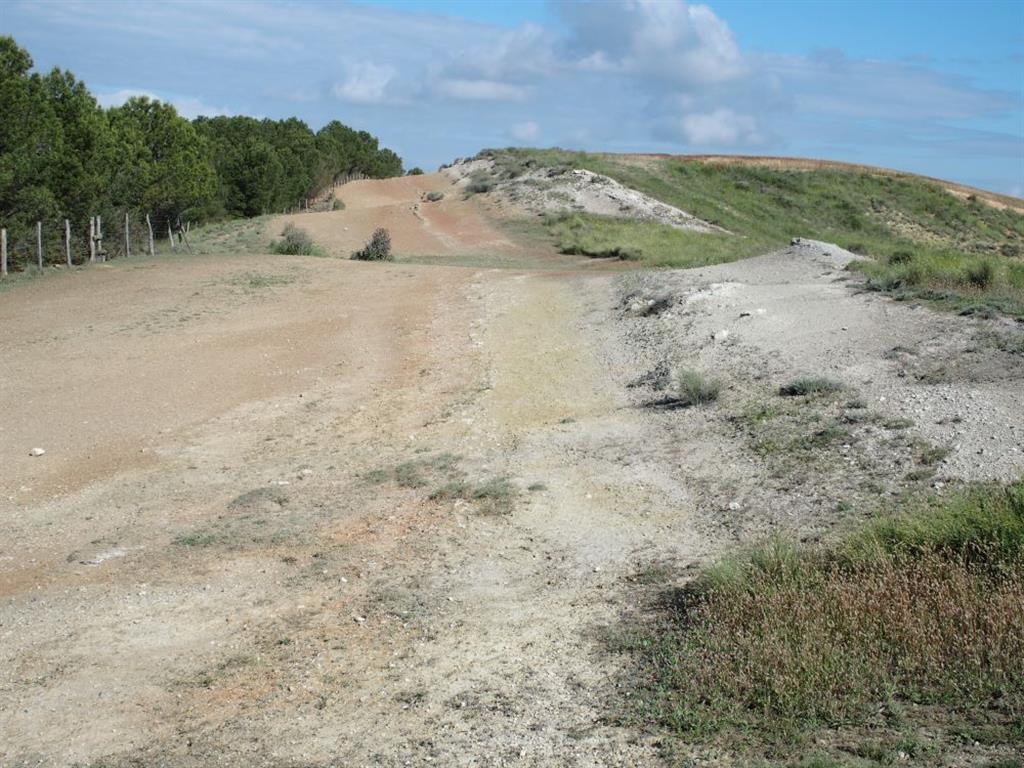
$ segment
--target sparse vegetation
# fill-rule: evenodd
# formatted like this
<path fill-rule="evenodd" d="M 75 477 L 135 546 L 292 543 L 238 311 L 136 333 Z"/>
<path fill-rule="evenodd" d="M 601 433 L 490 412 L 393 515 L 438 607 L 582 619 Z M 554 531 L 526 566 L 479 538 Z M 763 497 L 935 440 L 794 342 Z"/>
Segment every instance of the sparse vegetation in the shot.
<path fill-rule="evenodd" d="M 463 479 L 450 480 L 432 491 L 429 498 L 433 500 L 450 500 L 459 499 L 478 502 L 480 511 L 489 514 L 510 514 L 517 491 L 507 477 L 495 477 L 476 485 Z"/>
<path fill-rule="evenodd" d="M 790 397 L 799 396 L 811 396 L 838 392 L 843 389 L 842 384 L 830 379 L 822 377 L 800 377 L 780 386 L 779 395 Z"/>
<path fill-rule="evenodd" d="M 373 233 L 370 240 L 364 248 L 352 253 L 351 257 L 353 260 L 370 261 L 392 261 L 394 258 L 391 249 L 391 244 L 390 235 L 387 229 L 381 228 L 377 228 Z"/>
<path fill-rule="evenodd" d="M 363 478 L 366 483 L 377 484 L 392 481 L 401 487 L 412 489 L 422 488 L 433 482 L 439 482 L 427 496 L 432 501 L 464 500 L 473 503 L 478 511 L 487 514 L 507 514 L 511 512 L 518 490 L 506 476 L 493 477 L 477 482 L 471 481 L 460 466 L 460 457 L 452 453 L 444 452 L 436 455 L 413 459 L 399 463 L 391 469 L 379 468 L 365 474 Z M 531 488 L 539 491 L 543 488 Z"/>
<path fill-rule="evenodd" d="M 331 208 L 333 211 L 346 210 L 346 205 L 342 199 L 338 198 L 334 198 L 332 202 Z"/>
<path fill-rule="evenodd" d="M 308 232 L 290 223 L 283 228 L 281 239 L 271 244 L 271 251 L 278 254 L 289 255 L 319 255 L 319 251 Z"/>
<path fill-rule="evenodd" d="M 706 571 L 695 583 L 675 593 L 657 626 L 628 643 L 646 664 L 637 715 L 689 740 L 710 740 L 739 750 L 768 750 L 776 758 L 803 754 L 807 737 L 832 726 L 860 727 L 858 742 L 864 749 L 876 738 L 888 738 L 917 715 L 907 705 L 920 705 L 930 729 L 954 734 L 983 723 L 995 744 L 1019 744 L 1024 695 L 1024 522 L 1024 483 L 1007 487 L 982 485 L 941 500 L 922 501 L 907 512 L 870 522 L 830 547 L 816 548 L 775 540 L 741 556 L 726 559 Z"/>
<path fill-rule="evenodd" d="M 676 378 L 676 385 L 677 397 L 681 405 L 692 406 L 707 404 L 714 402 L 720 397 L 721 384 L 718 380 L 710 378 L 698 371 L 683 369 L 678 372 Z"/>

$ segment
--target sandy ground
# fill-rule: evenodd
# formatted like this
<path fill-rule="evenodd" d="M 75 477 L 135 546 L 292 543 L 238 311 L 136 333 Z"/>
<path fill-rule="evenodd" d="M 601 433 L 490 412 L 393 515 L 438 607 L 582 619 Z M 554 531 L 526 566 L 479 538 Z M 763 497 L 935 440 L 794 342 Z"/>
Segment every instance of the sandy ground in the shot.
<path fill-rule="evenodd" d="M 621 724 L 616 716 L 630 667 L 603 642 L 637 609 L 630 576 L 665 561 L 687 569 L 742 541 L 779 528 L 819 537 L 861 512 L 840 512 L 838 499 L 866 508 L 908 488 L 1024 472 L 1020 360 L 976 340 L 1006 329 L 860 295 L 841 272 L 841 257 L 809 246 L 746 262 L 691 272 L 631 274 L 373 264 L 303 257 L 225 256 L 130 262 L 47 277 L 0 293 L 3 421 L 0 430 L 0 765 L 293 766 L 599 766 L 660 764 L 659 737 Z M 817 471 L 751 452 L 752 428 L 737 416 L 792 375 L 824 372 L 840 379 L 879 416 L 911 416 L 913 425 L 888 429 L 876 418 L 851 424 L 850 448 L 831 446 Z M 473 254 L 483 243 L 527 251 L 477 209 L 445 229 L 411 211 L 432 176 L 343 187 L 346 211 L 301 215 L 303 225 L 345 248 L 359 244 L 385 209 L 396 216 L 395 246 Z M 712 370 L 728 382 L 721 405 L 703 410 L 663 408 L 665 374 L 685 364 Z M 513 489 L 507 515 L 466 494 L 437 493 L 459 481 L 477 489 L 505 477 Z M 927 478 L 905 479 L 920 446 L 909 435 L 952 449 Z M 936 375 L 934 365 L 971 344 L 965 363 Z M 665 297 L 664 311 L 647 312 L 650 301 Z M 841 418 L 842 403 L 821 416 Z"/>
<path fill-rule="evenodd" d="M 276 218 L 271 228 L 274 234 L 290 222 L 308 231 L 316 243 L 335 255 L 346 256 L 365 245 L 376 228 L 381 227 L 388 229 L 396 253 L 413 256 L 486 254 L 492 257 L 524 254 L 524 247 L 504 233 L 487 218 L 477 202 L 465 199 L 442 174 L 426 174 L 396 179 L 355 181 L 337 188 L 336 195 L 346 206 L 344 210 L 325 213 L 304 213 Z M 432 202 L 424 199 L 428 192 L 439 192 L 445 195 L 440 201 Z"/>

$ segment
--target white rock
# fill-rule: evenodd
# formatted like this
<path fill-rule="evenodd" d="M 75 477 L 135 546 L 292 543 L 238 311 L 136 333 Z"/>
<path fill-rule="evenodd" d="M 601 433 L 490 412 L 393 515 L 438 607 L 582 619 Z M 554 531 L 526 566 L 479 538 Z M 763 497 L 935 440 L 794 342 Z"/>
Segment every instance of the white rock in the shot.
<path fill-rule="evenodd" d="M 713 334 L 713 340 L 717 342 L 723 342 L 729 338 L 730 333 L 727 329 L 723 329 Z"/>
<path fill-rule="evenodd" d="M 41 456 L 45 454 L 45 450 L 42 448 L 36 447 L 30 450 L 30 455 L 36 457 Z"/>

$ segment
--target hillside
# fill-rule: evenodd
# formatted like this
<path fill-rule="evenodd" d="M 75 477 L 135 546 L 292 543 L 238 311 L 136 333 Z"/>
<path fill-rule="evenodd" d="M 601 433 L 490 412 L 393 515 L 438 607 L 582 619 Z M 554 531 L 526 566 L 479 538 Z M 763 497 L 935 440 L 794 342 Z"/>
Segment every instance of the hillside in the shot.
<path fill-rule="evenodd" d="M 614 254 L 652 266 L 699 266 L 750 257 L 781 247 L 797 236 L 836 243 L 865 258 L 857 268 L 869 275 L 869 286 L 905 298 L 920 298 L 960 309 L 981 307 L 1018 316 L 1024 315 L 1024 211 L 987 193 L 963 194 L 964 188 L 920 177 L 858 166 L 804 160 L 593 154 L 555 150 L 485 150 L 476 157 L 489 163 L 486 170 L 473 170 L 478 187 L 493 197 L 525 175 L 544 169 L 545 180 L 534 186 L 553 185 L 577 168 L 601 175 L 727 231 L 712 234 L 618 216 L 597 216 L 567 207 L 544 221 L 561 251 L 602 256 Z"/>

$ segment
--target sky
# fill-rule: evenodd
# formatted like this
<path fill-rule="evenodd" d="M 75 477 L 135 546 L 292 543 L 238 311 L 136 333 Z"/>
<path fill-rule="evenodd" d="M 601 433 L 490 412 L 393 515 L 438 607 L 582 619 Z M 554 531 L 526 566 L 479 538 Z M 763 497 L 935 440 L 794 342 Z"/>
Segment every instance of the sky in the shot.
<path fill-rule="evenodd" d="M 61 66 L 84 80 L 103 105 L 115 105 L 138 93 L 173 102 L 184 115 L 298 116 L 316 129 L 332 119 L 372 132 L 406 161 L 428 170 L 486 147 L 554 146 L 595 151 L 780 155 L 835 159 L 912 171 L 1014 195 L 1024 196 L 1024 3 L 1019 0 L 841 2 L 725 0 L 703 4 L 671 0 L 576 2 L 469 0 L 402 0 L 342 3 L 323 0 L 167 0 L 129 3 L 104 0 L 0 0 L 0 34 L 10 34 L 31 53 L 39 71 Z"/>

